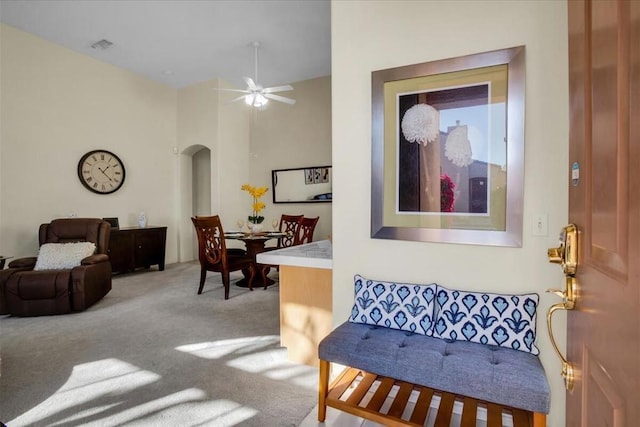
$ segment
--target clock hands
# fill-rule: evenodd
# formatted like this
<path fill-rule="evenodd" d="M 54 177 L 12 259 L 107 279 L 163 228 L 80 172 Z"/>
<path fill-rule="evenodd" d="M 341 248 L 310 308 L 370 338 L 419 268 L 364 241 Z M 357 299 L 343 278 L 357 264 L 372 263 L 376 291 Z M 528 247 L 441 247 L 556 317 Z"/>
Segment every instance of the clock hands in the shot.
<path fill-rule="evenodd" d="M 98 166 L 97 169 L 104 175 L 110 180 L 108 181 L 112 181 L 112 178 L 108 176 L 105 172 L 110 166 L 109 164 L 104 170 L 102 169 Z"/>

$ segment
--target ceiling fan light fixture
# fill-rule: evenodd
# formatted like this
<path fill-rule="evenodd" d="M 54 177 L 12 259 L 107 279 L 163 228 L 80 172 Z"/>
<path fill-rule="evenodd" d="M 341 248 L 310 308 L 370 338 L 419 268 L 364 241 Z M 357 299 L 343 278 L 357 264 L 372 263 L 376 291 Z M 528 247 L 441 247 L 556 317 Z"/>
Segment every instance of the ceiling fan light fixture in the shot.
<path fill-rule="evenodd" d="M 264 109 L 269 102 L 269 99 L 293 105 L 297 102 L 293 99 L 274 94 L 278 92 L 293 91 L 292 85 L 284 85 L 265 88 L 258 83 L 258 48 L 260 45 L 257 41 L 250 44 L 254 49 L 255 67 L 255 80 L 248 77 L 243 77 L 247 85 L 246 89 L 216 88 L 213 90 L 245 93 L 227 102 L 227 104 L 244 100 L 247 105 L 260 109 Z"/>
<path fill-rule="evenodd" d="M 262 107 L 266 106 L 266 105 L 269 101 L 263 94 L 259 93 L 252 93 L 247 95 L 246 95 L 244 100 L 247 105 L 259 108 Z"/>
<path fill-rule="evenodd" d="M 257 94 L 255 97 L 255 99 L 253 105 L 258 108 L 266 106 L 266 105 L 269 101 L 266 97 L 261 94 Z"/>

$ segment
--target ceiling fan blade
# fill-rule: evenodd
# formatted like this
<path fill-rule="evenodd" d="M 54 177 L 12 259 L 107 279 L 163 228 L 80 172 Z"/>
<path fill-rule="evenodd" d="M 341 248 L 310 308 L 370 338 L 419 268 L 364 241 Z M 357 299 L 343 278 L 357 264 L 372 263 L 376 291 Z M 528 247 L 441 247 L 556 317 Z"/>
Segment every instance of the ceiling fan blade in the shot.
<path fill-rule="evenodd" d="M 246 95 L 243 95 L 233 99 L 226 102 L 224 103 L 226 104 L 230 104 L 238 101 L 243 100 L 246 98 Z"/>
<path fill-rule="evenodd" d="M 247 93 L 251 93 L 250 91 L 237 89 L 223 88 L 212 88 L 213 90 L 218 91 L 234 92 Z"/>
<path fill-rule="evenodd" d="M 243 78 L 247 85 L 250 90 L 256 90 L 257 88 L 257 87 L 253 80 L 249 77 L 245 77 Z"/>
<path fill-rule="evenodd" d="M 283 86 L 279 86 L 267 88 L 263 89 L 263 93 L 272 93 L 276 92 L 289 91 L 293 90 L 293 87 L 290 85 L 281 85 Z"/>
<path fill-rule="evenodd" d="M 296 103 L 296 100 L 277 95 L 266 93 L 265 92 L 264 96 L 269 99 L 273 99 L 274 100 L 292 105 Z"/>
<path fill-rule="evenodd" d="M 217 90 L 218 90 L 222 92 L 235 92 L 250 93 L 248 90 L 244 89 L 234 89 L 223 87 L 213 87 L 210 89 Z"/>

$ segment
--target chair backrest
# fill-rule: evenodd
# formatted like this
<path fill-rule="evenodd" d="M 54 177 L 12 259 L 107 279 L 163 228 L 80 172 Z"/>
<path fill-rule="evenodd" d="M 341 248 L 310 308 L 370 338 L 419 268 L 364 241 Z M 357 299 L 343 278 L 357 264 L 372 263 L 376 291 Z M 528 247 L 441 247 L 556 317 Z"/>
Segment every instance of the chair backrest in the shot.
<path fill-rule="evenodd" d="M 227 265 L 227 253 L 223 230 L 219 215 L 205 217 L 201 216 L 191 218 L 197 233 L 199 251 L 199 260 L 201 265 L 210 266 L 219 265 L 223 267 Z"/>
<path fill-rule="evenodd" d="M 294 241 L 294 245 L 299 245 L 307 243 L 311 243 L 313 240 L 313 236 L 316 225 L 320 217 L 311 218 L 303 217 L 299 223 L 299 227 L 298 231 L 295 235 Z"/>
<path fill-rule="evenodd" d="M 277 247 L 280 248 L 293 246 L 294 244 L 295 237 L 298 231 L 299 222 L 303 217 L 303 215 L 288 215 L 282 214 L 280 221 L 280 231 L 287 234 L 286 236 L 278 239 L 278 243 Z"/>
<path fill-rule="evenodd" d="M 53 220 L 49 223 L 41 224 L 39 231 L 39 242 L 40 246 L 46 243 L 92 242 L 96 244 L 96 254 L 106 254 L 109 248 L 110 234 L 111 227 L 109 223 L 99 218 L 66 218 Z"/>

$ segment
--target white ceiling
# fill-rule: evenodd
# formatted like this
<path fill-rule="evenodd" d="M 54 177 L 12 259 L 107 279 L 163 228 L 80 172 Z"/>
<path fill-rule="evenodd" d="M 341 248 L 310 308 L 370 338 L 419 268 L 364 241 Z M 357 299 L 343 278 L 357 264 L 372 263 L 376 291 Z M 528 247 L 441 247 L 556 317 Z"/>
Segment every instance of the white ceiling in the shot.
<path fill-rule="evenodd" d="M 242 77 L 254 77 L 254 55 L 251 42 L 260 41 L 258 79 L 264 87 L 290 83 L 330 75 L 331 71 L 330 42 L 330 0 L 238 0 L 232 1 L 210 0 L 0 0 L 0 21 L 73 50 L 177 88 L 219 77 L 239 87 L 245 87 Z M 91 44 L 105 38 L 113 43 L 112 47 L 103 51 L 92 49 Z"/>

